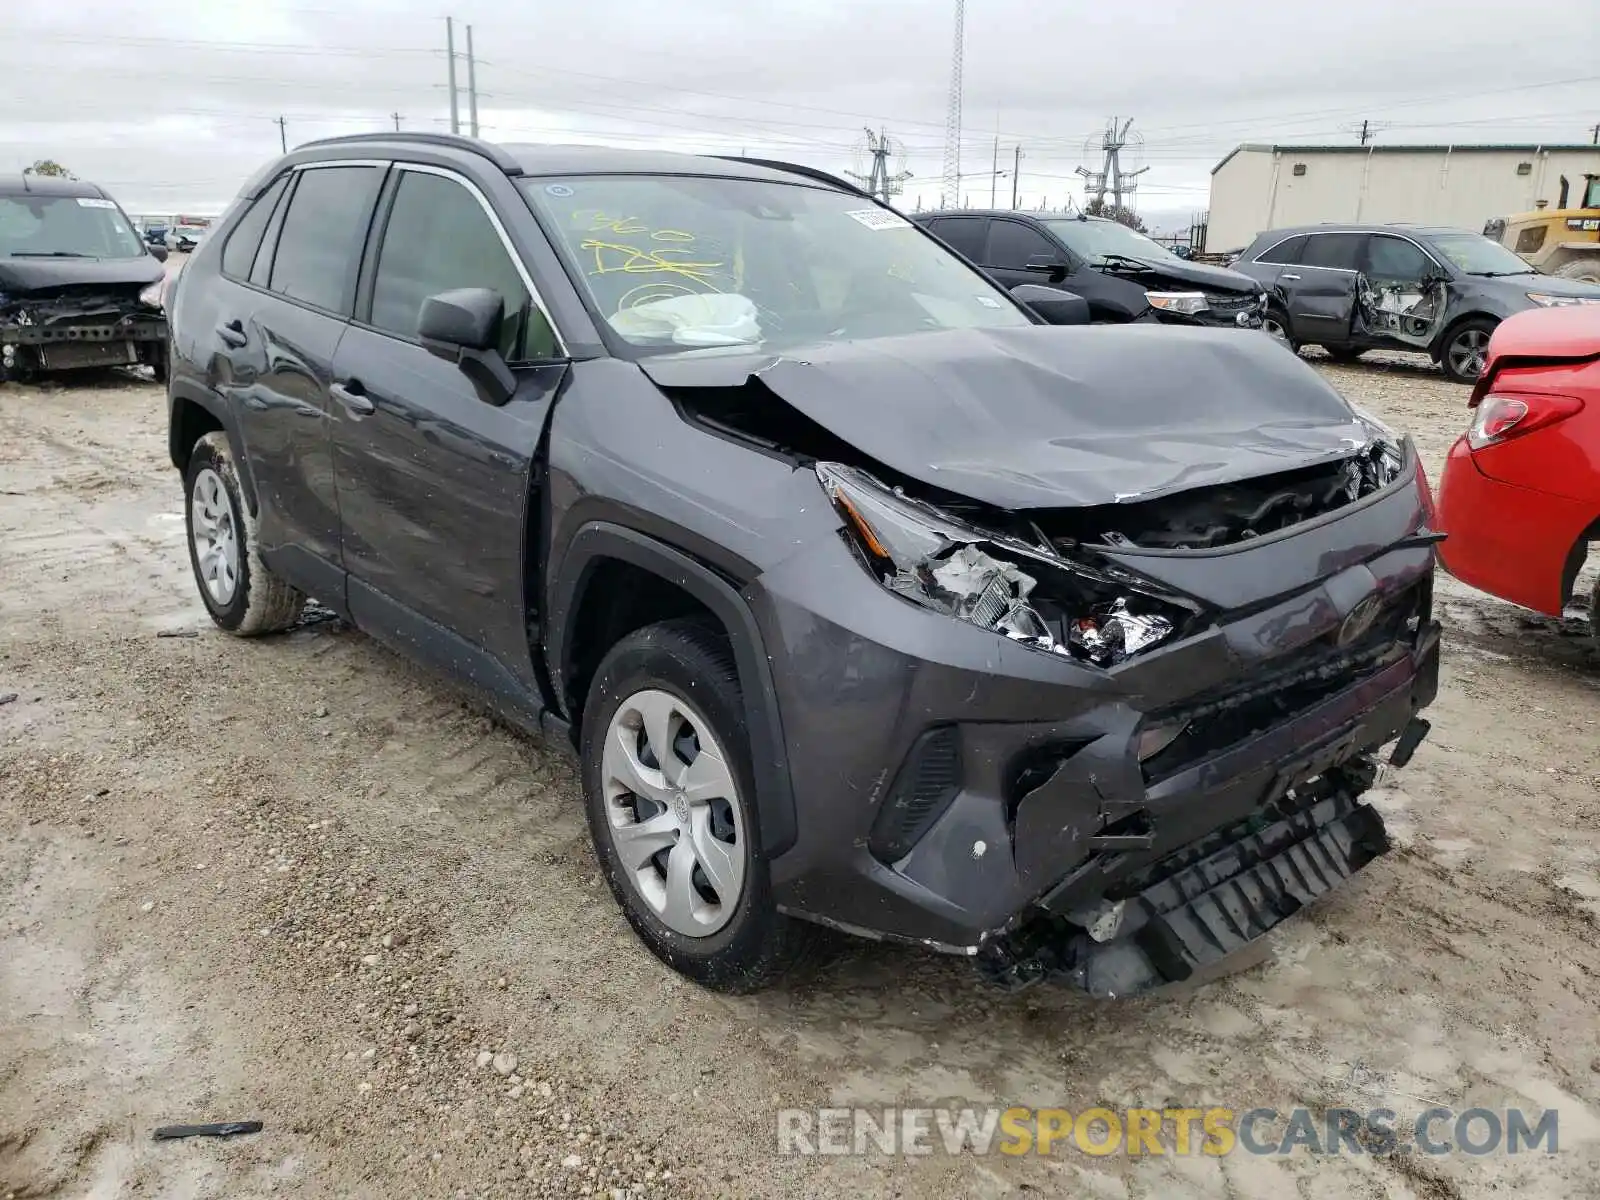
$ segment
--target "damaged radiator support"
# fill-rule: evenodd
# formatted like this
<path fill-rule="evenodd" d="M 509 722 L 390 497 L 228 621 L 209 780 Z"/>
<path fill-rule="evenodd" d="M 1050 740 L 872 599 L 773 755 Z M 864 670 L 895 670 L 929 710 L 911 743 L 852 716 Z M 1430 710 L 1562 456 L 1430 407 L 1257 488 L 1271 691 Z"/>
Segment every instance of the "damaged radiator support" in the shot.
<path fill-rule="evenodd" d="M 1390 844 L 1381 817 L 1358 797 L 1372 781 L 1375 767 L 1365 758 L 1340 766 L 1295 789 L 1269 808 L 1178 851 L 1125 880 L 1085 911 L 1051 912 L 1052 897 L 1046 894 L 1036 915 L 980 952 L 975 961 L 981 973 L 994 984 L 1014 990 L 1041 981 L 1070 983 L 1102 998 L 1125 996 L 1183 980 L 1254 940 L 1388 851 Z"/>
<path fill-rule="evenodd" d="M 33 370 L 65 370 L 96 366 L 133 365 L 148 359 L 140 350 L 165 341 L 166 329 L 164 314 L 141 301 L 136 294 L 87 294 L 47 297 L 25 296 L 0 305 L 0 366 L 6 374 L 21 375 Z"/>

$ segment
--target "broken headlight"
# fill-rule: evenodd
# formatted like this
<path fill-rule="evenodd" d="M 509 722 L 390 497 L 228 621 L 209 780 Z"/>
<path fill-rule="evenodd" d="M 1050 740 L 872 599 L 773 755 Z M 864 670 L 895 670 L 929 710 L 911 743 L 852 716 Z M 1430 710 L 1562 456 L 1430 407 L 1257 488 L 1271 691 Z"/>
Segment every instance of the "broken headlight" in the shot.
<path fill-rule="evenodd" d="M 1531 292 L 1526 294 L 1530 301 L 1542 307 L 1557 307 L 1600 304 L 1600 298 L 1585 296 L 1571 296 Z"/>
<path fill-rule="evenodd" d="M 883 486 L 863 472 L 840 464 L 820 463 L 816 473 L 869 568 L 888 590 L 930 609 L 998 633 L 1031 648 L 1107 667 L 1171 638 L 1185 612 L 1173 605 L 1130 587 L 1113 578 L 1011 538 L 982 531 Z"/>

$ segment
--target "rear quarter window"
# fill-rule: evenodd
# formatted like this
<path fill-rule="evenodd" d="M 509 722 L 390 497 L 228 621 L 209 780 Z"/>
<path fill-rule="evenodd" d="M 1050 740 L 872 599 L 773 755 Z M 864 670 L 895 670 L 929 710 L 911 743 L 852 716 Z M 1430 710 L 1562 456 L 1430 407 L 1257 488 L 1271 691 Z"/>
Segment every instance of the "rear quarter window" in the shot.
<path fill-rule="evenodd" d="M 1300 263 L 1301 255 L 1307 240 L 1306 235 L 1297 235 L 1284 238 L 1275 237 L 1264 239 L 1264 248 L 1249 261 L 1278 265 L 1296 265 Z"/>
<path fill-rule="evenodd" d="M 268 222 L 286 187 L 288 176 L 283 176 L 253 202 L 228 237 L 222 257 L 222 270 L 224 274 L 240 280 L 248 278 Z"/>

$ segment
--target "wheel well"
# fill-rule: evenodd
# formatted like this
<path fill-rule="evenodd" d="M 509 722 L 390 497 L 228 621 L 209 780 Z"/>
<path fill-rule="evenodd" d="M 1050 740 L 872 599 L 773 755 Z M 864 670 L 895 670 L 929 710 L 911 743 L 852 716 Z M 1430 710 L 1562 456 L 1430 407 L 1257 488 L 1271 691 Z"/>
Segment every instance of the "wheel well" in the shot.
<path fill-rule="evenodd" d="M 1497 326 L 1502 319 L 1490 313 L 1480 311 L 1465 314 L 1457 318 L 1444 328 L 1429 349 L 1430 356 L 1436 363 L 1442 358 L 1445 348 L 1456 332 L 1465 324 L 1475 321 L 1484 321 Z"/>
<path fill-rule="evenodd" d="M 1600 518 L 1596 520 L 1580 534 L 1569 551 L 1563 570 L 1560 595 L 1563 604 L 1571 598 L 1574 584 L 1587 559 L 1591 541 L 1600 540 Z"/>
<path fill-rule="evenodd" d="M 179 471 L 185 471 L 193 448 L 200 438 L 211 432 L 223 431 L 223 426 L 216 416 L 199 404 L 189 400 L 181 398 L 174 400 L 169 429 L 169 451 L 172 462 Z"/>
<path fill-rule="evenodd" d="M 647 569 L 616 559 L 604 558 L 593 564 L 573 604 L 574 622 L 570 632 L 563 682 L 568 712 L 572 714 L 574 731 L 580 726 L 583 705 L 596 670 L 608 651 L 630 633 L 661 621 L 685 617 L 700 617 L 725 637 L 728 630 L 712 611 L 685 589 Z"/>

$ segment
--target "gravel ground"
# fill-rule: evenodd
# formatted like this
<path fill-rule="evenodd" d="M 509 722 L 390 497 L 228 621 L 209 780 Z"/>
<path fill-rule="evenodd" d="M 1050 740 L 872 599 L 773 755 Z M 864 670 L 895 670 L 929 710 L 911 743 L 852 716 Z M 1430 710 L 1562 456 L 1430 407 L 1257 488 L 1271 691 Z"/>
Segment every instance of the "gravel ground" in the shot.
<path fill-rule="evenodd" d="M 0 698 L 0 822 L 0 1197 L 872 1196 L 1337 1197 L 1595 1196 L 1600 1175 L 1600 754 L 1600 664 L 1582 619 L 1538 619 L 1446 580 L 1440 590 L 1448 644 L 1433 737 L 1378 796 L 1398 848 L 1204 986 L 1112 1004 L 1042 987 L 1013 997 L 986 990 L 961 963 L 907 950 L 858 947 L 812 981 L 754 998 L 713 996 L 670 976 L 635 942 L 594 868 L 569 758 L 493 723 L 450 688 L 333 620 L 314 620 L 281 639 L 241 643 L 212 630 L 189 580 L 178 481 L 166 460 L 163 397 L 153 385 L 120 375 L 69 388 L 0 387 Z M 780 1106 L 992 1103 L 1386 1108 L 1413 1114 L 1425 1105 L 1560 1108 L 1561 1153 L 1480 1158 L 1024 1157 L 779 1157 L 773 1112 Z M 1415 434 L 1433 470 L 1465 422 L 1465 390 L 1398 356 L 1324 371 L 1350 398 Z M 264 1132 L 231 1141 L 152 1142 L 159 1124 L 256 1118 Z"/>

